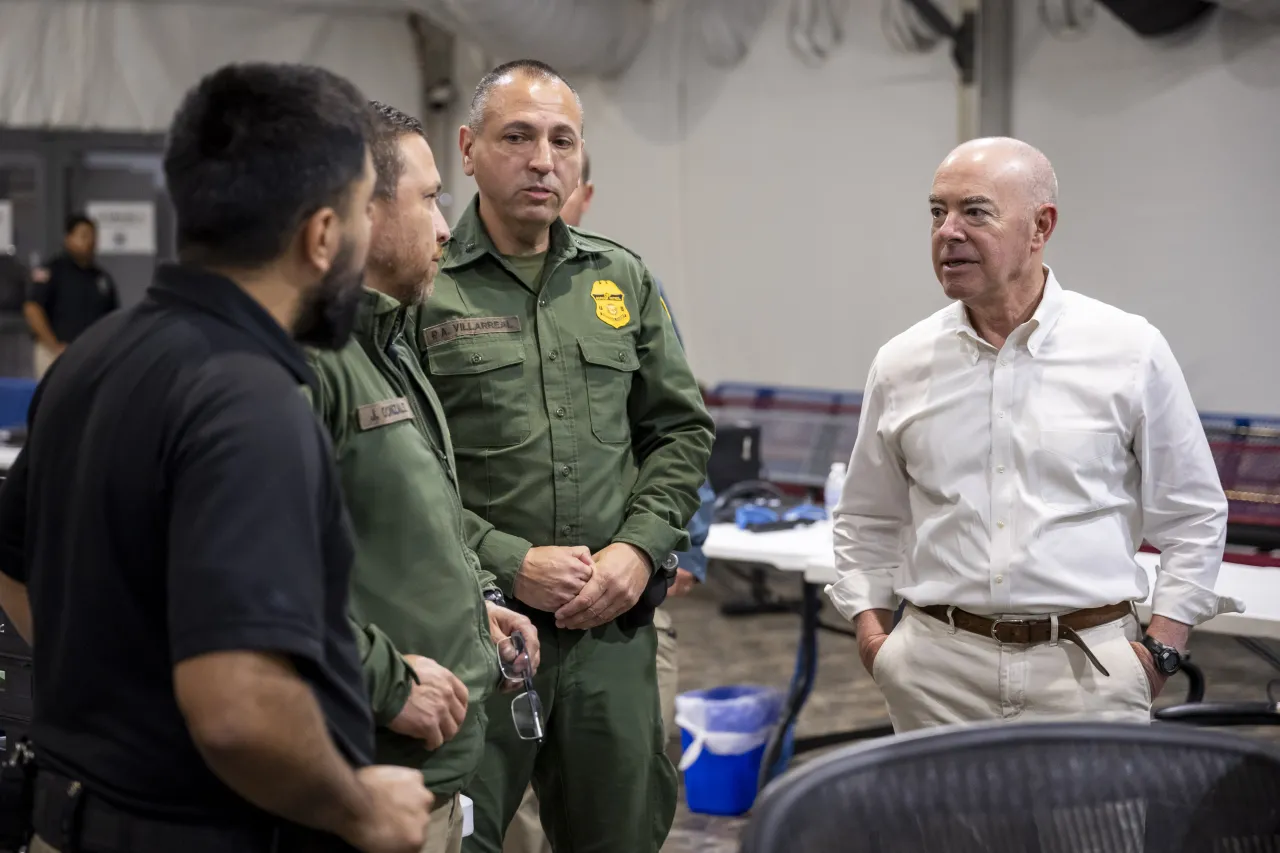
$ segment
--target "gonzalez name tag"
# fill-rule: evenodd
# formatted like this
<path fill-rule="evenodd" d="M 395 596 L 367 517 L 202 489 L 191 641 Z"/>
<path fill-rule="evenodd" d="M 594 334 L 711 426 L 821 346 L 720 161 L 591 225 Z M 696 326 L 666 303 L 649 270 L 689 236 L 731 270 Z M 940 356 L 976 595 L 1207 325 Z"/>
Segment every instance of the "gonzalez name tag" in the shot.
<path fill-rule="evenodd" d="M 406 398 L 399 397 L 359 407 L 357 411 L 359 428 L 363 431 L 414 418 L 412 409 Z"/>
<path fill-rule="evenodd" d="M 487 317 L 452 320 L 422 330 L 423 343 L 426 348 L 437 346 L 462 337 L 510 333 L 517 333 L 522 330 L 519 316 L 508 317 Z"/>

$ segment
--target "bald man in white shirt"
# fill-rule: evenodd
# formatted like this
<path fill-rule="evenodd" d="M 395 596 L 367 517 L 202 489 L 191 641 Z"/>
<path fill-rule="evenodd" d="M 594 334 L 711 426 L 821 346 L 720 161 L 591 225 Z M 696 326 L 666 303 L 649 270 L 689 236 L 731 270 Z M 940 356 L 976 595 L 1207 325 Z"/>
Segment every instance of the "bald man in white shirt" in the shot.
<path fill-rule="evenodd" d="M 970 141 L 953 151 L 937 170 L 930 199 L 934 270 L 952 304 L 893 339 L 878 352 L 866 383 L 860 426 L 842 499 L 833 517 L 838 581 L 827 590 L 836 608 L 856 625 L 860 656 L 885 696 L 895 731 L 979 721 L 1024 721 L 1071 718 L 1149 720 L 1151 702 L 1180 663 L 1192 625 L 1242 606 L 1213 592 L 1224 549 L 1227 504 L 1205 435 L 1181 371 L 1163 335 L 1146 320 L 1061 287 L 1042 257 L 1058 220 L 1056 176 L 1045 155 L 1019 140 L 1001 138 Z M 1162 552 L 1148 631 L 1143 636 L 1132 607 L 1149 593 L 1147 576 L 1134 557 L 1144 538 Z M 900 600 L 908 605 L 895 628 L 892 615 Z"/>

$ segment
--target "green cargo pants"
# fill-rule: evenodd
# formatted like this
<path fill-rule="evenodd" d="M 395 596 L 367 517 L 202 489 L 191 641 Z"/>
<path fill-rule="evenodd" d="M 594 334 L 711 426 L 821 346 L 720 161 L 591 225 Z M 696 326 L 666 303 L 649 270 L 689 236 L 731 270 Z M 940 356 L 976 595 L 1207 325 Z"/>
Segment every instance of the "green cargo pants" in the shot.
<path fill-rule="evenodd" d="M 487 703 L 489 721 L 484 759 L 465 793 L 473 800 L 474 833 L 464 840 L 463 853 L 501 853 L 503 837 L 531 779 L 539 799 L 542 824 L 555 853 L 659 853 L 674 818 L 677 794 L 676 770 L 666 757 L 655 664 L 656 632 L 652 625 L 624 631 L 613 623 L 587 632 L 557 629 L 545 614 L 533 614 L 541 644 L 541 664 L 533 682 L 544 707 L 546 736 L 541 745 L 517 737 L 510 708 L 514 693 L 494 693 Z"/>

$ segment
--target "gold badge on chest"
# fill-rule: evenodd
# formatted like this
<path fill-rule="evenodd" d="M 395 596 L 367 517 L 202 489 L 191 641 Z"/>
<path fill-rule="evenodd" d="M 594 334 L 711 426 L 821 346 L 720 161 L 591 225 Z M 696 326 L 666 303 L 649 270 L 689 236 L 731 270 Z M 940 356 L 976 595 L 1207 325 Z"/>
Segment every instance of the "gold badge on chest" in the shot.
<path fill-rule="evenodd" d="M 593 283 L 591 295 L 596 305 L 596 314 L 599 319 L 608 325 L 616 329 L 621 328 L 630 322 L 630 314 L 625 302 L 624 295 L 620 288 L 611 280 L 598 280 Z"/>

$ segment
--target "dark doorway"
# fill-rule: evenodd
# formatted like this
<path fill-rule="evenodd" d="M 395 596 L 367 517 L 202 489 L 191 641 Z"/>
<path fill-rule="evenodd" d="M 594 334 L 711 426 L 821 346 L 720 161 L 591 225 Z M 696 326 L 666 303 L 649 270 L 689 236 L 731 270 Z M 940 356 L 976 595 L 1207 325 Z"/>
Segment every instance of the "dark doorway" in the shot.
<path fill-rule="evenodd" d="M 9 228 L 0 227 L 0 376 L 32 376 L 31 339 L 18 306 L 5 290 L 6 283 L 61 251 L 63 223 L 72 212 L 87 212 L 99 221 L 99 264 L 115 278 L 124 307 L 140 301 L 156 263 L 174 258 L 174 218 L 164 187 L 161 166 L 164 139 L 162 135 L 96 132 L 0 130 L 0 224 L 7 213 Z"/>

